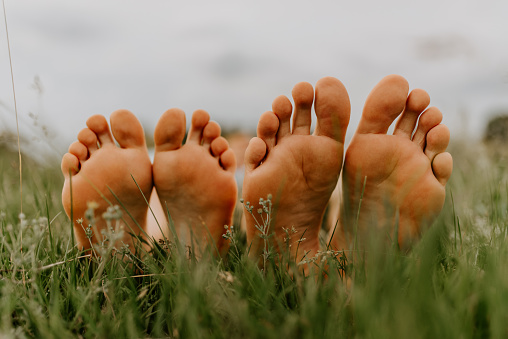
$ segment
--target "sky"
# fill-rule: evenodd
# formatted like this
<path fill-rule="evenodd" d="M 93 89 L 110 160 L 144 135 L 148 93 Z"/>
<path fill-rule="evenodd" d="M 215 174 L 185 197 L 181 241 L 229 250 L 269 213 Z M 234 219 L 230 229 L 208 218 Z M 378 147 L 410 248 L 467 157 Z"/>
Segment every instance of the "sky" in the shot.
<path fill-rule="evenodd" d="M 401 0 L 327 1 L 244 1 L 94 0 L 80 1 L 58 0 L 5 0 L 21 137 L 31 146 L 49 150 L 60 157 L 92 114 L 108 115 L 116 109 L 125 108 L 137 115 L 150 135 L 162 112 L 176 106 L 187 113 L 188 123 L 194 110 L 204 109 L 226 129 L 237 128 L 254 131 L 260 115 L 271 108 L 271 103 L 279 94 L 290 95 L 292 87 L 301 80 L 315 84 L 322 76 L 335 76 L 343 82 L 351 96 L 352 112 L 347 138 L 352 136 L 360 118 L 364 100 L 374 85 L 386 75 L 396 73 L 407 78 L 411 88 L 423 88 L 429 92 L 432 105 L 440 108 L 454 138 L 469 136 L 480 139 L 489 116 L 508 110 L 508 0 L 438 0 L 416 1 Z M 0 131 L 15 128 L 14 104 L 5 28 L 2 23 L 0 30 Z"/>

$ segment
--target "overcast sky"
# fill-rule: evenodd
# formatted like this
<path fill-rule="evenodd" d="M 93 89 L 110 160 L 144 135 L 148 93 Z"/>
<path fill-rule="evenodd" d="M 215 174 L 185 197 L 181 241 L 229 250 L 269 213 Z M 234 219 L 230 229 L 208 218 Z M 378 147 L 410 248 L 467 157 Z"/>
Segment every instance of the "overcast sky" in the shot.
<path fill-rule="evenodd" d="M 37 132 L 29 112 L 38 116 L 38 124 L 50 125 L 50 134 L 58 152 L 64 152 L 91 114 L 108 114 L 119 108 L 129 109 L 137 115 L 150 133 L 163 112 L 173 106 L 185 109 L 189 122 L 192 111 L 200 108 L 209 111 L 213 119 L 227 128 L 239 127 L 253 130 L 261 113 L 270 109 L 272 100 L 280 94 L 289 95 L 294 84 L 300 81 L 316 82 L 319 78 L 329 75 L 339 78 L 349 91 L 352 104 L 352 115 L 348 138 L 352 135 L 359 119 L 364 100 L 371 88 L 386 74 L 397 73 L 406 76 L 412 88 L 424 88 L 430 93 L 433 105 L 440 107 L 455 138 L 465 129 L 479 137 L 489 115 L 499 110 L 508 110 L 508 0 L 454 1 L 437 0 L 417 1 L 400 0 L 330 1 L 168 1 L 89 0 L 85 1 L 55 0 L 5 0 L 19 115 L 21 120 L 21 134 L 27 137 Z M 0 29 L 0 129 L 15 127 L 12 92 L 4 23 Z"/>

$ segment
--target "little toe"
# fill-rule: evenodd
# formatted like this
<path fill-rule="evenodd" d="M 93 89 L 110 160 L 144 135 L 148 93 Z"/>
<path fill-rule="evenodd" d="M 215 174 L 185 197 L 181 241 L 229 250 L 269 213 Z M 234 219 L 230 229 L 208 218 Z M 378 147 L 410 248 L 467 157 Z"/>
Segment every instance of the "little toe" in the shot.
<path fill-rule="evenodd" d="M 218 157 L 229 148 L 229 146 L 227 140 L 223 137 L 218 137 L 212 141 L 210 146 L 211 152 L 214 157 Z"/>
<path fill-rule="evenodd" d="M 412 137 L 419 115 L 426 109 L 430 102 L 430 97 L 427 92 L 421 89 L 415 89 L 409 94 L 404 111 L 398 120 L 393 134 L 407 137 L 409 140 Z"/>
<path fill-rule="evenodd" d="M 245 164 L 245 168 L 250 171 L 253 170 L 259 166 L 265 157 L 267 153 L 267 147 L 264 141 L 257 137 L 255 137 L 250 140 L 249 144 L 246 149 L 244 158 Z"/>
<path fill-rule="evenodd" d="M 127 110 L 118 110 L 113 112 L 110 118 L 111 122 L 111 129 L 114 137 L 122 148 L 133 148 L 146 147 L 144 132 L 143 128 L 141 124 L 134 114 Z"/>
<path fill-rule="evenodd" d="M 407 80 L 400 76 L 396 75 L 389 75 L 382 79 L 374 88 L 370 93 L 366 100 L 360 121 L 356 133 L 365 134 L 371 133 L 380 134 L 385 134 L 392 123 L 403 110 L 405 106 L 409 90 L 409 86 Z"/>
<path fill-rule="evenodd" d="M 275 145 L 277 133 L 279 126 L 279 120 L 273 112 L 267 111 L 261 115 L 257 128 L 257 136 L 265 142 L 269 152 Z"/>
<path fill-rule="evenodd" d="M 418 126 L 415 132 L 413 137 L 413 141 L 417 144 L 423 149 L 425 148 L 426 136 L 429 131 L 434 127 L 440 124 L 442 120 L 442 114 L 439 109 L 435 107 L 431 107 L 423 112 L 420 117 L 418 122 Z"/>
<path fill-rule="evenodd" d="M 449 142 L 450 138 L 450 134 L 449 130 L 446 125 L 440 124 L 431 129 L 427 134 L 426 139 L 425 153 L 431 162 L 437 154 L 445 152 Z"/>
<path fill-rule="evenodd" d="M 186 127 L 186 121 L 185 114 L 181 109 L 173 108 L 164 113 L 159 120 L 155 128 L 154 134 L 155 152 L 161 152 L 175 150 L 181 147 L 185 135 Z"/>
<path fill-rule="evenodd" d="M 203 130 L 203 146 L 207 149 L 209 149 L 212 142 L 212 141 L 220 136 L 221 130 L 219 124 L 213 121 L 209 121 L 208 123 Z"/>
<path fill-rule="evenodd" d="M 285 96 L 281 95 L 274 100 L 272 104 L 272 109 L 275 114 L 279 120 L 279 126 L 277 134 L 277 140 L 280 140 L 286 136 L 290 134 L 290 126 L 291 122 L 292 106 L 290 100 Z"/>
<path fill-rule="evenodd" d="M 220 155 L 220 163 L 223 168 L 227 171 L 233 173 L 235 173 L 236 169 L 236 158 L 233 150 L 229 148 L 227 150 Z"/>
<path fill-rule="evenodd" d="M 70 153 L 76 156 L 80 162 L 82 162 L 86 160 L 88 156 L 88 150 L 86 146 L 80 142 L 76 141 L 69 146 L 68 153 Z"/>
<path fill-rule="evenodd" d="M 101 147 L 110 144 L 114 144 L 112 136 L 110 131 L 109 126 L 105 117 L 101 115 L 94 115 L 87 119 L 86 123 L 87 127 L 97 135 L 97 138 Z"/>
<path fill-rule="evenodd" d="M 65 179 L 68 179 L 70 174 L 71 176 L 74 175 L 79 171 L 79 161 L 77 157 L 73 154 L 69 153 L 67 153 L 63 156 L 61 164 L 61 170 L 63 175 Z"/>
<path fill-rule="evenodd" d="M 233 150 L 229 148 L 229 145 L 227 141 L 224 137 L 219 136 L 212 141 L 210 147 L 211 152 L 213 156 L 219 158 L 219 165 L 227 171 L 234 173 L 236 170 L 236 158 Z"/>
<path fill-rule="evenodd" d="M 338 79 L 331 77 L 326 77 L 319 80 L 316 86 L 315 101 L 314 105 L 317 118 L 316 128 L 314 134 L 326 136 L 343 143 L 345 138 L 347 128 L 350 116 L 350 101 L 347 91 L 342 83 Z"/>
<path fill-rule="evenodd" d="M 433 172 L 437 180 L 444 186 L 446 184 L 452 173 L 453 167 L 453 159 L 450 153 L 444 152 L 445 153 L 440 153 L 436 155 L 432 163 Z"/>
<path fill-rule="evenodd" d="M 209 115 L 206 111 L 202 110 L 196 110 L 193 114 L 191 122 L 191 128 L 190 128 L 186 143 L 201 144 L 202 139 L 203 135 L 203 131 L 205 127 L 208 123 L 210 119 Z"/>
<path fill-rule="evenodd" d="M 306 82 L 300 82 L 293 87 L 292 94 L 295 106 L 294 108 L 293 123 L 293 134 L 304 135 L 310 135 L 311 119 L 311 113 L 312 105 L 314 97 L 314 91 L 312 85 Z"/>
<path fill-rule="evenodd" d="M 88 128 L 83 128 L 78 134 L 78 141 L 84 145 L 88 150 L 88 154 L 91 155 L 96 151 L 98 150 L 98 141 L 97 136 L 92 130 Z"/>

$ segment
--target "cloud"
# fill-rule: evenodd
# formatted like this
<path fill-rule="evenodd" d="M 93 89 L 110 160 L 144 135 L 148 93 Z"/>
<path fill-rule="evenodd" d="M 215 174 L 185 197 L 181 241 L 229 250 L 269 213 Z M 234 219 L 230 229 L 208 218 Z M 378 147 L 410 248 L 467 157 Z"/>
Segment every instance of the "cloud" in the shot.
<path fill-rule="evenodd" d="M 488 0 L 477 6 L 457 0 L 446 2 L 433 0 L 423 3 L 414 3 L 400 0 L 359 2 L 259 1 L 252 3 L 202 0 L 193 2 L 96 0 L 81 2 L 62 0 L 16 0 L 7 4 L 16 84 L 20 114 L 37 113 L 57 130 L 62 148 L 75 137 L 89 115 L 97 113 L 106 115 L 118 108 L 129 108 L 150 128 L 154 126 L 162 112 L 171 107 L 181 107 L 189 116 L 194 109 L 208 109 L 214 119 L 225 125 L 254 128 L 260 113 L 271 108 L 271 101 L 280 94 L 289 95 L 294 84 L 300 81 L 316 82 L 320 77 L 330 75 L 339 77 L 349 89 L 353 110 L 350 130 L 354 130 L 364 99 L 375 83 L 388 73 L 399 73 L 407 77 L 412 86 L 426 88 L 433 98 L 433 104 L 446 108 L 445 117 L 451 126 L 460 121 L 458 106 L 468 105 L 474 119 L 480 119 L 493 101 L 498 107 L 507 101 L 508 82 L 501 81 L 508 73 L 508 48 L 504 34 L 508 27 L 504 13 L 508 12 L 508 3 Z M 0 48 L 0 100 L 12 106 L 10 76 L 6 51 Z M 30 87 L 37 74 L 46 88 L 40 103 Z"/>

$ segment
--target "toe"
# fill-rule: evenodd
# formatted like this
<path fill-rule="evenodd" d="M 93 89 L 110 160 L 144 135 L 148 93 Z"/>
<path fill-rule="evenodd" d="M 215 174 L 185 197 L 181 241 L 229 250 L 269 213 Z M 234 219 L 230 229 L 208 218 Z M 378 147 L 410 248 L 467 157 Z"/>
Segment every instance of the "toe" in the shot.
<path fill-rule="evenodd" d="M 396 75 L 389 75 L 382 79 L 373 89 L 366 100 L 361 119 L 356 133 L 365 134 L 371 133 L 382 134 L 386 133 L 389 127 L 395 119 L 404 109 L 409 89 L 408 82 L 403 77 Z"/>
<path fill-rule="evenodd" d="M 81 130 L 78 134 L 78 138 L 79 142 L 85 146 L 88 150 L 88 154 L 91 155 L 98 149 L 98 141 L 97 136 L 93 131 L 88 128 L 86 128 Z"/>
<path fill-rule="evenodd" d="M 73 154 L 69 153 L 67 153 L 63 156 L 61 164 L 61 170 L 63 175 L 65 179 L 68 179 L 70 174 L 71 176 L 74 175 L 79 171 L 79 161 L 77 157 Z"/>
<path fill-rule="evenodd" d="M 80 162 L 82 162 L 86 160 L 88 156 L 88 151 L 86 146 L 80 142 L 76 141 L 69 146 L 68 152 L 72 154 L 77 157 Z"/>
<path fill-rule="evenodd" d="M 290 134 L 290 122 L 292 111 L 292 106 L 290 100 L 286 96 L 280 95 L 282 96 L 277 97 L 272 104 L 272 109 L 275 114 L 279 120 L 279 126 L 277 134 L 277 140 L 280 140 L 286 136 Z"/>
<path fill-rule="evenodd" d="M 210 149 L 213 156 L 219 158 L 219 162 L 221 166 L 227 171 L 234 173 L 236 170 L 236 158 L 233 150 L 229 148 L 229 145 L 227 141 L 224 137 L 216 137 L 211 143 Z"/>
<path fill-rule="evenodd" d="M 434 127 L 440 124 L 442 120 L 442 114 L 439 109 L 435 107 L 431 107 L 422 113 L 419 119 L 418 126 L 415 132 L 413 137 L 413 141 L 417 144 L 423 149 L 425 148 L 426 136 L 429 131 Z"/>
<path fill-rule="evenodd" d="M 315 110 L 317 117 L 317 123 L 314 135 L 321 135 L 330 137 L 340 142 L 344 142 L 347 127 L 349 122 L 350 112 L 350 103 L 348 94 L 343 84 L 338 79 L 331 77 L 326 77 L 319 80 L 316 85 Z"/>
<path fill-rule="evenodd" d="M 185 137 L 186 125 L 185 113 L 181 110 L 176 108 L 172 108 L 164 113 L 159 120 L 156 126 L 154 133 L 155 151 L 158 152 L 171 151 L 180 148 Z"/>
<path fill-rule="evenodd" d="M 440 183 L 444 186 L 447 182 L 451 175 L 453 168 L 453 160 L 451 154 L 447 152 L 443 152 L 445 153 L 440 153 L 436 155 L 432 163 L 432 168 L 435 176 Z"/>
<path fill-rule="evenodd" d="M 236 158 L 233 150 L 228 148 L 227 150 L 220 155 L 220 163 L 223 168 L 227 171 L 233 173 L 235 173 L 236 169 Z"/>
<path fill-rule="evenodd" d="M 94 115 L 88 118 L 86 123 L 87 127 L 97 135 L 97 138 L 101 147 L 110 144 L 114 144 L 113 140 L 107 121 L 104 116 L 100 115 Z"/>
<path fill-rule="evenodd" d="M 210 118 L 209 114 L 203 110 L 198 110 L 193 113 L 191 124 L 191 127 L 188 135 L 186 143 L 201 144 L 202 139 L 203 135 L 203 131 L 205 127 L 208 123 Z"/>
<path fill-rule="evenodd" d="M 292 95 L 294 100 L 295 105 L 293 119 L 293 134 L 306 135 L 310 135 L 311 119 L 311 113 L 312 105 L 314 97 L 314 91 L 312 85 L 306 82 L 303 82 L 296 84 L 292 91 Z"/>
<path fill-rule="evenodd" d="M 449 130 L 446 125 L 441 124 L 434 127 L 427 133 L 426 140 L 425 153 L 431 162 L 437 154 L 445 152 L 449 142 L 450 138 L 450 134 Z"/>
<path fill-rule="evenodd" d="M 111 122 L 111 127 L 113 135 L 118 143 L 123 148 L 133 148 L 146 147 L 144 132 L 141 124 L 134 114 L 127 110 L 118 110 L 113 112 L 110 118 Z"/>
<path fill-rule="evenodd" d="M 222 137 L 218 137 L 211 142 L 211 147 L 210 145 L 211 152 L 214 157 L 218 157 L 229 148 L 229 147 L 228 143 L 226 139 Z"/>
<path fill-rule="evenodd" d="M 203 145 L 206 149 L 210 149 L 210 146 L 213 140 L 219 137 L 221 132 L 221 128 L 220 128 L 219 124 L 213 121 L 210 121 L 205 127 L 203 131 Z"/>
<path fill-rule="evenodd" d="M 276 142 L 276 137 L 279 126 L 279 121 L 277 117 L 273 112 L 267 111 L 261 115 L 257 128 L 257 136 L 262 139 L 268 148 L 268 152 L 275 146 Z"/>
<path fill-rule="evenodd" d="M 427 92 L 423 90 L 419 89 L 415 89 L 409 94 L 404 111 L 401 116 L 397 122 L 394 132 L 394 135 L 406 136 L 409 140 L 412 137 L 416 124 L 419 115 L 426 109 L 430 102 L 430 98 Z"/>
<path fill-rule="evenodd" d="M 265 158 L 267 151 L 267 147 L 264 141 L 257 137 L 251 139 L 246 150 L 244 159 L 245 163 L 245 168 L 250 171 L 258 167 L 263 159 Z"/>

